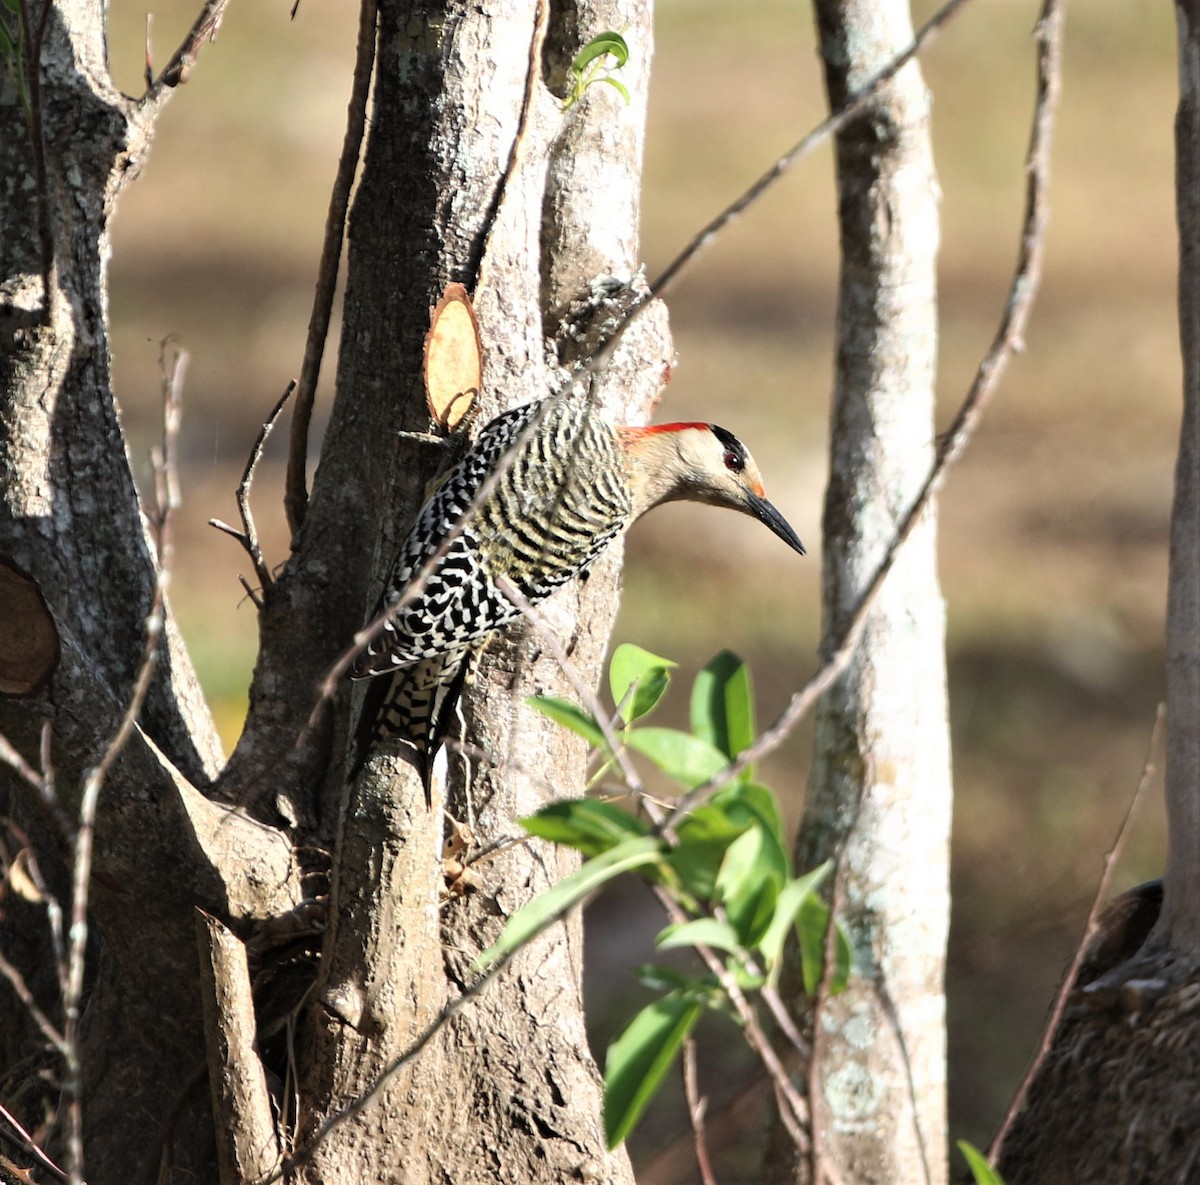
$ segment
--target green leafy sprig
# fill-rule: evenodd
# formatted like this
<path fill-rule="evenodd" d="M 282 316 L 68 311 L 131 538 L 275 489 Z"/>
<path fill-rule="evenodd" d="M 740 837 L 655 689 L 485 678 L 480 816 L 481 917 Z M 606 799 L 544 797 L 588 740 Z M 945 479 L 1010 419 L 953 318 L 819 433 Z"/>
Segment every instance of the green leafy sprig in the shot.
<path fill-rule="evenodd" d="M 606 31 L 589 40 L 575 56 L 570 63 L 570 88 L 562 103 L 562 111 L 567 111 L 578 102 L 589 87 L 597 83 L 604 83 L 616 89 L 628 104 L 631 100 L 626 87 L 613 74 L 627 64 L 629 56 L 628 46 L 621 34 L 611 31 Z"/>
<path fill-rule="evenodd" d="M 721 954 L 728 979 L 745 995 L 778 985 L 788 937 L 795 932 L 804 989 L 814 995 L 823 980 L 830 909 L 817 890 L 830 869 L 827 863 L 800 876 L 794 876 L 780 808 L 773 792 L 755 781 L 752 768 L 745 768 L 707 803 L 680 821 L 669 840 L 631 810 L 592 797 L 554 802 L 521 822 L 531 835 L 576 848 L 586 859 L 580 869 L 518 911 L 479 962 L 484 967 L 511 952 L 555 916 L 560 916 L 617 875 L 633 871 L 670 899 L 677 921 L 663 929 L 655 942 L 658 950 L 704 947 Z M 697 786 L 727 766 L 756 736 L 752 685 L 746 664 L 729 652 L 719 654 L 695 677 L 690 698 L 690 731 L 641 724 L 664 697 L 677 664 L 628 643 L 616 649 L 609 666 L 609 689 L 616 708 L 615 729 L 608 732 L 627 750 L 645 757 L 684 790 Z M 640 982 L 660 994 L 633 1017 L 608 1048 L 605 1069 L 605 1128 L 610 1148 L 620 1143 L 631 1133 L 705 1009 L 737 1018 L 719 975 L 687 974 L 654 964 L 637 969 Z M 601 776 L 616 765 L 616 757 L 596 716 L 568 700 L 535 696 L 530 702 L 541 712 L 584 738 L 602 754 Z M 833 992 L 843 989 L 850 971 L 850 947 L 840 927 L 835 928 L 836 964 L 828 984 Z"/>

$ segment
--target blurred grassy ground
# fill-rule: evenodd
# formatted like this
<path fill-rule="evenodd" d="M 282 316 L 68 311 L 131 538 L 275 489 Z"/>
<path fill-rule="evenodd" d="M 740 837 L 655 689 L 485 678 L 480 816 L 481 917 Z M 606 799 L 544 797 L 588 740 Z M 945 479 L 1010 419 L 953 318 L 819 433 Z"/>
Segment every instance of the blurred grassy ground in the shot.
<path fill-rule="evenodd" d="M 942 504 L 942 570 L 947 601 L 957 798 L 950 992 L 950 1083 L 953 1134 L 985 1142 L 1031 1050 L 1051 991 L 1080 926 L 1106 848 L 1138 777 L 1162 680 L 1165 549 L 1181 380 L 1175 327 L 1171 136 L 1175 78 L 1170 8 L 1097 0 L 1069 12 L 1066 83 L 1054 165 L 1053 211 L 1045 285 L 1026 345 Z M 254 620 L 234 577 L 245 569 L 235 545 L 203 525 L 210 515 L 234 519 L 233 492 L 257 424 L 299 365 L 324 212 L 342 130 L 353 41 L 351 5 L 305 0 L 294 23 L 279 4 L 231 4 L 222 34 L 165 113 L 145 177 L 124 196 L 115 229 L 112 300 L 116 380 L 139 470 L 157 424 L 157 341 L 175 332 L 191 351 L 183 442 L 186 465 L 174 600 L 228 741 L 237 736 L 254 649 Z M 681 661 L 686 676 L 724 646 L 753 661 L 765 720 L 812 669 L 818 636 L 819 533 L 837 269 L 831 158 L 827 149 L 802 165 L 702 258 L 671 301 L 680 365 L 660 416 L 724 421 L 751 444 L 776 502 L 817 554 L 803 562 L 735 516 L 671 506 L 632 534 L 619 635 Z M 785 1 L 661 0 L 645 181 L 644 252 L 652 275 L 712 213 L 821 117 L 824 101 L 808 11 Z M 1015 257 L 1033 79 L 1030 0 L 974 0 L 926 55 L 944 211 L 939 425 L 947 422 L 993 332 Z M 113 0 L 110 48 L 119 83 L 137 93 L 143 62 L 142 13 L 129 0 Z M 1158 873 L 1163 853 L 1158 798 L 1142 813 L 1120 887 Z M 270 561 L 284 557 L 276 447 L 256 483 L 256 506 Z M 805 788 L 806 729 L 766 769 L 796 818 Z M 195 0 L 164 0 L 155 14 L 156 59 L 166 60 L 194 12 Z M 630 1004 L 593 991 L 601 1034 Z M 735 1137 L 720 1179 L 755 1179 Z M 717 1110 L 738 1077 L 725 1065 L 712 1085 Z M 613 947 L 601 907 L 592 931 L 597 956 Z M 669 1137 L 661 1127 L 644 1133 L 634 1150 L 644 1157 Z"/>

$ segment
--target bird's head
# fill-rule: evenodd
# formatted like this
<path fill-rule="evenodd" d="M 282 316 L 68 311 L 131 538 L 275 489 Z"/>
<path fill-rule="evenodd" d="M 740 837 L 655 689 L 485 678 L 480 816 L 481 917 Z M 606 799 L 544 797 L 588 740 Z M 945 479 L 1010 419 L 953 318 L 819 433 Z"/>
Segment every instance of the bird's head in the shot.
<path fill-rule="evenodd" d="M 758 468 L 745 446 L 731 433 L 715 424 L 692 422 L 619 429 L 630 464 L 635 517 L 666 501 L 685 500 L 734 509 L 760 520 L 799 554 L 805 554 L 804 546 L 794 530 L 766 498 Z"/>

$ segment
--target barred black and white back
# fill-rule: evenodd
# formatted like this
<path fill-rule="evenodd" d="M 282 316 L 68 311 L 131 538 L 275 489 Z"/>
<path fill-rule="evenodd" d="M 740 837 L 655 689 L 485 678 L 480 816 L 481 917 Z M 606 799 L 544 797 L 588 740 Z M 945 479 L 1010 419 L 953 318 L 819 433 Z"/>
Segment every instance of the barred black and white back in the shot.
<path fill-rule="evenodd" d="M 388 611 L 387 622 L 353 667 L 352 677 L 359 679 L 400 673 L 388 689 L 371 690 L 361 715 L 352 775 L 379 742 L 394 735 L 408 742 L 420 756 L 428 790 L 428 767 L 449 723 L 472 649 L 496 630 L 519 616 L 519 611 L 497 582 L 507 579 L 528 601 L 537 602 L 589 566 L 630 520 L 633 507 L 624 451 L 615 429 L 579 397 L 520 406 L 493 419 L 423 507 L 395 559 L 372 619 Z M 506 462 L 508 466 L 478 506 L 473 506 L 482 488 Z"/>

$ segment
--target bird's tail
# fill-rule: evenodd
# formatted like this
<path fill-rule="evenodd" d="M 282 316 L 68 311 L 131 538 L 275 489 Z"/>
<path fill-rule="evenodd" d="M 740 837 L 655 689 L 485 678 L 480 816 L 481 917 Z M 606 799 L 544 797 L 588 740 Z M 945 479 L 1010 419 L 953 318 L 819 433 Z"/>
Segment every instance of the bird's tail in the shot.
<path fill-rule="evenodd" d="M 370 755 L 385 742 L 399 740 L 411 754 L 421 776 L 428 806 L 430 802 L 433 763 L 446 738 L 467 675 L 471 654 L 468 649 L 461 649 L 418 661 L 389 675 L 377 675 L 370 679 L 354 735 L 349 777 L 356 777 Z"/>

